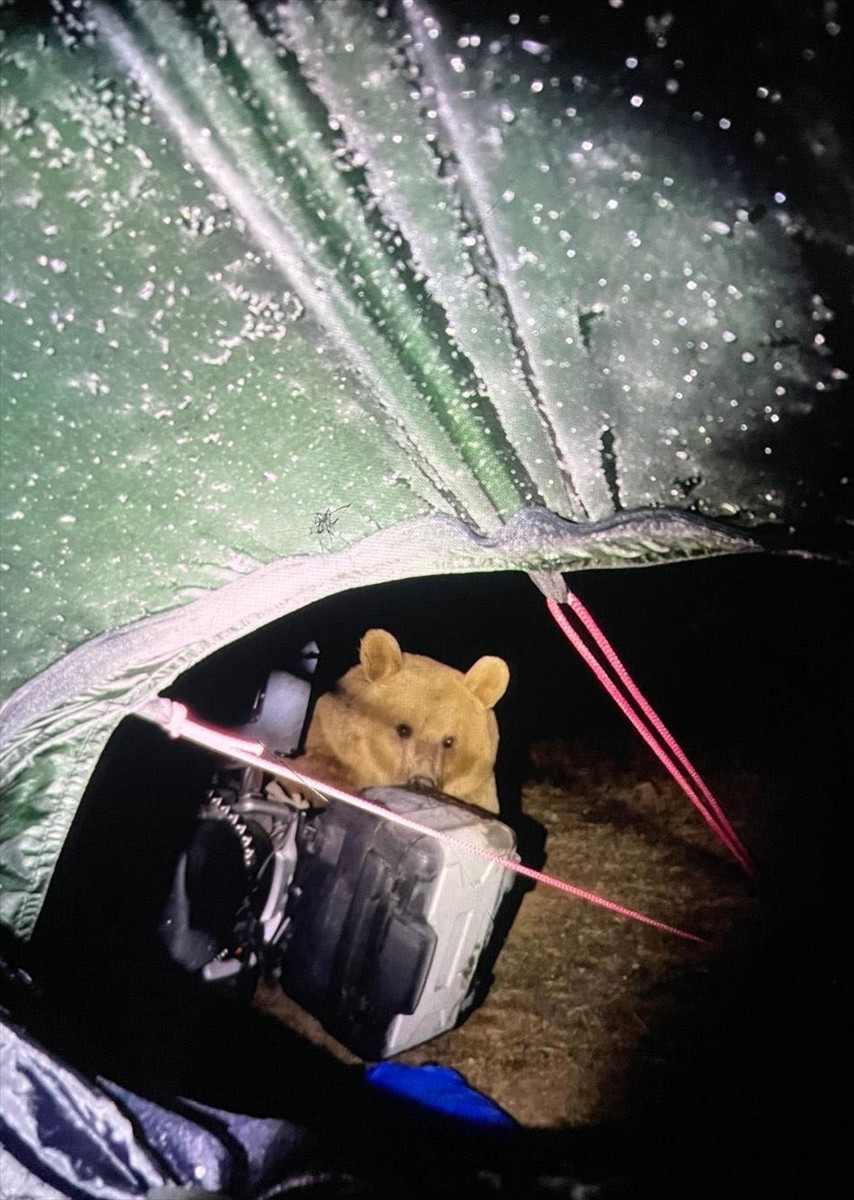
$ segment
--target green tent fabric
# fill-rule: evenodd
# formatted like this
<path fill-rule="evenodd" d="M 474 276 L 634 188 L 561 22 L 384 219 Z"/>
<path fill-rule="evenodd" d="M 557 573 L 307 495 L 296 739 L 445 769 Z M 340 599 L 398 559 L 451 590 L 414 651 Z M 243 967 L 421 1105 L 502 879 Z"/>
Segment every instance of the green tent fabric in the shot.
<path fill-rule="evenodd" d="M 120 720 L 213 650 L 314 600 L 358 586 L 407 577 L 499 570 L 538 572 L 657 563 L 757 549 L 765 529 L 794 527 L 835 502 L 804 474 L 778 467 L 781 433 L 817 421 L 839 375 L 823 343 L 829 308 L 810 282 L 785 196 L 739 170 L 717 144 L 668 112 L 668 86 L 643 96 L 625 70 L 616 83 L 513 23 L 469 29 L 428 5 L 209 3 L 93 3 L 39 23 L 25 3 L 3 7 L 3 228 L 2 245 L 3 739 L 2 920 L 20 935 L 30 933 L 76 808 L 107 739 Z"/>

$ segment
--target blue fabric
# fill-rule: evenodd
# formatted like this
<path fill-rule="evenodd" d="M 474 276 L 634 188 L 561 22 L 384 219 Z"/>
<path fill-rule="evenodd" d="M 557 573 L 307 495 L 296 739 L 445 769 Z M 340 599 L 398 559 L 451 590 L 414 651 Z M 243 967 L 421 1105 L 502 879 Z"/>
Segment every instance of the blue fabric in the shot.
<path fill-rule="evenodd" d="M 516 1122 L 494 1102 L 469 1086 L 463 1077 L 453 1069 L 434 1065 L 412 1066 L 390 1062 L 384 1062 L 367 1069 L 366 1076 L 370 1083 L 393 1094 L 416 1102 L 428 1108 L 475 1124 L 511 1128 L 516 1127 Z"/>
<path fill-rule="evenodd" d="M 181 1111 L 163 1107 L 106 1080 L 87 1078 L 53 1055 L 0 1012 L 0 1062 L 3 1084 L 0 1100 L 0 1141 L 9 1153 L 0 1187 L 0 1200 L 20 1200 L 19 1177 L 32 1176 L 60 1194 L 82 1200 L 131 1200 L 161 1189 L 191 1188 L 249 1195 L 281 1176 L 302 1138 L 301 1130 L 287 1121 L 244 1116 L 185 1101 L 176 1102 Z"/>
<path fill-rule="evenodd" d="M 151 1188 L 184 1181 L 173 1175 L 156 1150 L 139 1137 L 130 1116 L 97 1085 L 47 1053 L 44 1048 L 13 1025 L 2 1022 L 2 1095 L 0 1099 L 0 1139 L 11 1155 L 29 1171 L 63 1195 L 118 1200 L 145 1195 Z M 14 1200 L 3 1184 L 3 1200 Z"/>
<path fill-rule="evenodd" d="M 20 1200 L 22 1178 L 34 1177 L 42 1190 L 80 1200 L 132 1200 L 177 1189 L 197 1189 L 237 1196 L 253 1195 L 292 1170 L 305 1142 L 305 1130 L 286 1120 L 241 1115 L 185 1100 L 165 1108 L 108 1080 L 88 1078 L 51 1053 L 0 1009 L 0 1066 L 4 1083 L 0 1100 L 0 1142 L 8 1152 L 0 1188 L 0 1200 Z M 409 1102 L 438 1117 L 458 1122 L 461 1131 L 515 1129 L 517 1123 L 492 1101 L 469 1086 L 457 1071 L 433 1065 L 416 1067 L 383 1062 L 364 1071 L 367 1082 L 394 1101 Z"/>

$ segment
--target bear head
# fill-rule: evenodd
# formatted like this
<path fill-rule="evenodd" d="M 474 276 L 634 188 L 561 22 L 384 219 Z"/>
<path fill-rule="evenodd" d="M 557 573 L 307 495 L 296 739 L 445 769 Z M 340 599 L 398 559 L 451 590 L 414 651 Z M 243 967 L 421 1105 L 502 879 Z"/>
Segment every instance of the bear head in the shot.
<path fill-rule="evenodd" d="M 319 777 L 353 789 L 391 785 L 429 787 L 493 811 L 499 810 L 493 773 L 499 737 L 493 707 L 504 694 L 509 682 L 509 668 L 502 658 L 483 656 L 465 673 L 427 657 L 403 652 L 391 632 L 372 628 L 361 639 L 359 663 L 342 677 L 332 691 L 318 700 L 306 744 L 306 772 L 310 774 L 312 758 Z"/>

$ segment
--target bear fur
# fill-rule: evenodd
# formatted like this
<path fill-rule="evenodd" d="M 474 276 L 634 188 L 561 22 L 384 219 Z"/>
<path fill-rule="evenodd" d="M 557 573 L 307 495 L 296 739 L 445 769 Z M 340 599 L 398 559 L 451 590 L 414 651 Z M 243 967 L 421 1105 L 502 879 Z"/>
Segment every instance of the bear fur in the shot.
<path fill-rule="evenodd" d="M 306 738 L 305 755 L 294 764 L 305 774 L 354 792 L 371 786 L 412 785 L 433 789 L 497 814 L 499 808 L 494 773 L 499 734 L 493 707 L 504 694 L 509 682 L 509 667 L 500 657 L 483 656 L 465 673 L 425 656 L 403 652 L 393 634 L 380 629 L 370 629 L 361 640 L 359 664 L 347 672 L 330 691 L 318 699 Z"/>

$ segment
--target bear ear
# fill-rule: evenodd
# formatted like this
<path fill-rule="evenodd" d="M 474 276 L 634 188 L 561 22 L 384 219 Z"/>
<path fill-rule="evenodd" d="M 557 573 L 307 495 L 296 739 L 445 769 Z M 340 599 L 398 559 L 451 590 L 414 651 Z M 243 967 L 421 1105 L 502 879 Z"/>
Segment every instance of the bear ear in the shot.
<path fill-rule="evenodd" d="M 403 662 L 403 656 L 399 644 L 392 634 L 382 629 L 370 629 L 363 637 L 360 644 L 360 662 L 369 681 L 376 682 L 389 678 L 401 669 Z"/>
<path fill-rule="evenodd" d="M 492 708 L 504 694 L 509 683 L 510 674 L 508 665 L 503 659 L 493 656 L 484 656 L 473 665 L 464 677 L 464 684 L 473 695 L 487 708 Z"/>

